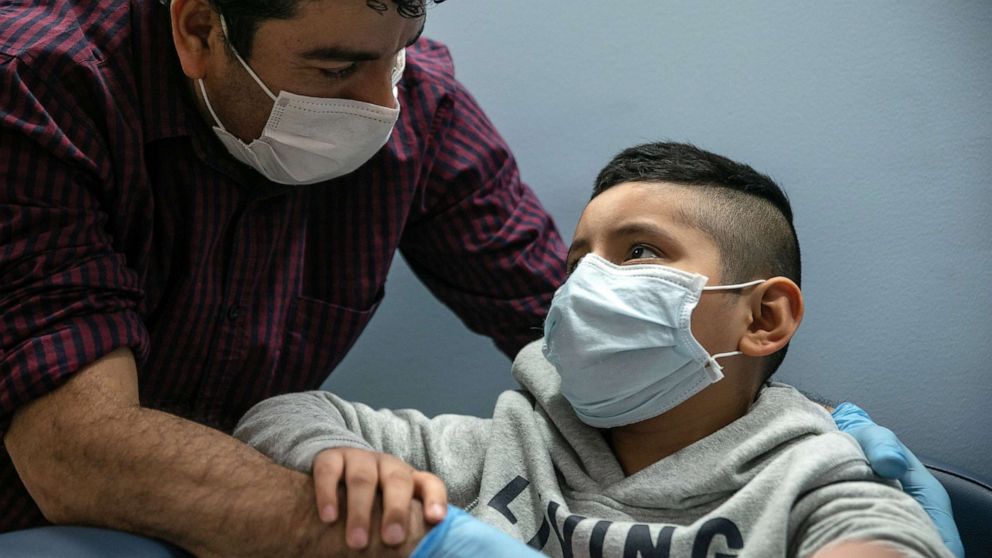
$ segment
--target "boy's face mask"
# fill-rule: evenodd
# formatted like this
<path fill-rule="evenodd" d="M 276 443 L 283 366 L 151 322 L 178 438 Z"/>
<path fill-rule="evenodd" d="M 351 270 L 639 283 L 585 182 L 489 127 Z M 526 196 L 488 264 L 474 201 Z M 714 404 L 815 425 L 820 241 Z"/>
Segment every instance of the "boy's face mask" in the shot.
<path fill-rule="evenodd" d="M 610 428 L 646 420 L 668 411 L 723 377 L 717 358 L 742 354 L 738 351 L 710 355 L 691 334 L 690 317 L 704 290 L 733 290 L 760 284 L 764 279 L 733 285 L 706 287 L 707 277 L 661 265 L 647 264 L 619 266 L 593 254 L 587 254 L 555 295 L 544 326 L 544 354 L 561 375 L 561 391 L 583 422 L 597 428 Z"/>

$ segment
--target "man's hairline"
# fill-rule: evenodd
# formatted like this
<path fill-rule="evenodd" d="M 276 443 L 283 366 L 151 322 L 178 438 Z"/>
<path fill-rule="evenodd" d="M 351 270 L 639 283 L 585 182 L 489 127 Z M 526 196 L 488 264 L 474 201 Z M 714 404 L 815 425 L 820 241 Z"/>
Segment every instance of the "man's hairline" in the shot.
<path fill-rule="evenodd" d="M 248 53 L 237 53 L 247 60 L 254 53 L 257 34 L 261 25 L 270 20 L 289 20 L 299 17 L 298 11 L 299 5 L 305 1 L 314 2 L 320 0 L 292 0 L 292 4 L 291 12 L 288 17 L 269 17 L 257 18 L 253 23 L 253 28 L 247 46 Z M 421 15 L 414 17 L 403 16 L 401 12 L 399 16 L 408 19 L 422 19 L 423 21 L 418 30 L 414 35 L 412 40 L 407 42 L 400 50 L 408 48 L 414 44 L 422 37 L 426 27 L 426 12 Z M 233 61 L 236 51 L 229 37 L 222 35 L 222 39 L 226 53 Z M 208 0 L 209 7 L 223 20 L 226 17 L 220 7 L 215 4 L 213 0 Z M 167 5 L 173 0 L 166 0 Z M 375 11 L 372 7 L 366 6 L 369 9 Z M 229 26 L 231 22 L 227 22 Z"/>

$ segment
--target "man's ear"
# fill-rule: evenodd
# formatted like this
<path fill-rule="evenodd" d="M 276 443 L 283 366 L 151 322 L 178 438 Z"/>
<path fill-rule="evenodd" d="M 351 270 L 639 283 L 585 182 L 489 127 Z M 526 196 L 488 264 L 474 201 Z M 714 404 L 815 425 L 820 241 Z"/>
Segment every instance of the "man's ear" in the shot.
<path fill-rule="evenodd" d="M 774 277 L 755 287 L 751 300 L 752 319 L 747 332 L 740 340 L 739 350 L 749 356 L 760 357 L 772 354 L 783 348 L 790 340 L 798 328 L 804 314 L 804 304 L 800 288 L 790 279 L 783 277 Z"/>
<path fill-rule="evenodd" d="M 173 39 L 184 74 L 191 79 L 197 79 L 205 77 L 211 50 L 210 35 L 216 30 L 219 19 L 215 17 L 215 13 L 208 0 L 172 0 L 170 7 Z"/>

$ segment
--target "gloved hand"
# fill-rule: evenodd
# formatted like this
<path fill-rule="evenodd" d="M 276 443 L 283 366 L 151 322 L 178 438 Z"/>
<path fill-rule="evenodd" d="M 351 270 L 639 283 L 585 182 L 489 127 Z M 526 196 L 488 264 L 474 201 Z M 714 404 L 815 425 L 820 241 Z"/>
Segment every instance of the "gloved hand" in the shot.
<path fill-rule="evenodd" d="M 498 558 L 534 558 L 544 556 L 534 549 L 491 526 L 473 517 L 460 508 L 449 505 L 447 514 L 444 520 L 433 528 L 420 542 L 409 558 L 475 558 L 479 557 Z"/>
<path fill-rule="evenodd" d="M 936 526 L 946 546 L 957 558 L 964 558 L 963 544 L 953 519 L 950 499 L 945 489 L 910 450 L 903 445 L 891 430 L 875 424 L 866 412 L 852 403 L 844 402 L 837 407 L 831 415 L 840 430 L 852 436 L 861 446 L 875 472 L 881 477 L 899 480 L 905 492 L 911 496 L 922 506 Z"/>

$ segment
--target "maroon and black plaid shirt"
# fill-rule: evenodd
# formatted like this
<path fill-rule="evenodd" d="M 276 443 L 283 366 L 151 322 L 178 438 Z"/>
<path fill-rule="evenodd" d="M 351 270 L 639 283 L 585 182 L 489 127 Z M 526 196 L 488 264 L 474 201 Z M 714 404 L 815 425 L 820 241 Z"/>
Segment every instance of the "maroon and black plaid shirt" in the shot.
<path fill-rule="evenodd" d="M 444 46 L 424 39 L 408 50 L 408 65 L 400 87 L 401 116 L 387 147 L 355 173 L 317 186 L 291 187 L 272 184 L 228 156 L 197 109 L 172 47 L 167 9 L 156 0 L 52 0 L 8 3 L 0 10 L 0 435 L 18 407 L 60 387 L 76 370 L 119 347 L 130 346 L 138 359 L 141 403 L 228 430 L 253 403 L 275 394 L 317 388 L 348 351 L 379 305 L 390 264 L 398 247 L 422 281 L 474 331 L 490 336 L 509 355 L 535 336 L 553 292 L 564 275 L 564 247 L 551 220 L 521 179 L 510 151 L 470 95 L 454 80 L 452 63 Z M 0 532 L 44 522 L 16 474 L 5 449 L 0 449 Z"/>

